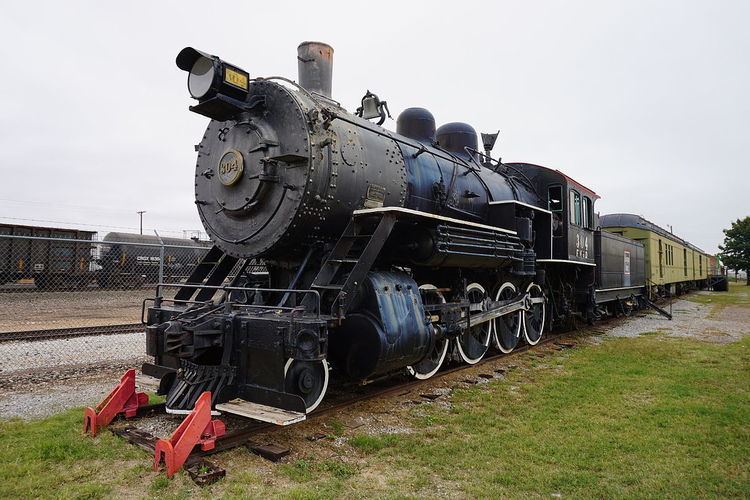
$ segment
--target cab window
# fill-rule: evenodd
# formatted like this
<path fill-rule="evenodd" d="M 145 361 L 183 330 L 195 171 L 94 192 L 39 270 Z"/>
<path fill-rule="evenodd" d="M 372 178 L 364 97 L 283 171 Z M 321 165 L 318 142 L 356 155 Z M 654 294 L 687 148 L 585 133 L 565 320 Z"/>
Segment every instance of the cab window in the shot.
<path fill-rule="evenodd" d="M 548 189 L 548 201 L 549 211 L 559 213 L 563 211 L 563 188 L 559 185 L 554 186 L 550 186 Z"/>
<path fill-rule="evenodd" d="M 578 192 L 574 190 L 570 190 L 570 223 L 578 226 L 582 225 L 581 201 L 581 197 Z"/>
<path fill-rule="evenodd" d="M 593 205 L 592 201 L 589 197 L 583 196 L 583 208 L 582 212 L 583 218 L 583 227 L 590 229 L 594 229 L 594 222 Z"/>

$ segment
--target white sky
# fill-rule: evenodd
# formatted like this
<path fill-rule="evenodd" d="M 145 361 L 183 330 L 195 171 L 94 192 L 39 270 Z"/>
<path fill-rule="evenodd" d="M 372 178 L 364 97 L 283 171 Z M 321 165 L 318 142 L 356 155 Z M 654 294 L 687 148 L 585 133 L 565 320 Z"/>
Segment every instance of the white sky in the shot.
<path fill-rule="evenodd" d="M 335 46 L 333 96 L 353 111 L 367 88 L 387 100 L 394 117 L 407 106 L 430 108 L 438 122 L 467 121 L 479 131 L 502 130 L 495 152 L 508 161 L 528 161 L 562 170 L 602 195 L 596 209 L 601 213 L 636 212 L 713 253 L 722 240 L 722 230 L 734 219 L 750 215 L 750 176 L 746 151 L 750 137 L 750 1 L 615 1 L 449 2 L 117 2 L 7 2 L 0 12 L 0 220 L 7 222 L 52 221 L 46 224 L 88 228 L 138 230 L 137 210 L 146 210 L 144 225 L 170 236 L 201 227 L 193 202 L 194 144 L 200 140 L 207 120 L 188 111 L 186 75 L 174 66 L 175 55 L 186 44 L 217 55 L 259 76 L 281 75 L 297 79 L 296 45 L 303 40 L 321 40 Z"/>

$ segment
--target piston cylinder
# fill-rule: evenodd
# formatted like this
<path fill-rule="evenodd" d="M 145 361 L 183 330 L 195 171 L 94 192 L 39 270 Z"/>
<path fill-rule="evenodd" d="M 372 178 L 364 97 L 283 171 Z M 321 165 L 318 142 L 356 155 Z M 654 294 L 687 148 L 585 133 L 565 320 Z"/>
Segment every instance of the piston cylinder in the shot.
<path fill-rule="evenodd" d="M 370 272 L 363 284 L 362 300 L 352 313 L 348 314 L 341 327 L 330 333 L 336 336 L 330 340 L 329 358 L 351 378 L 360 380 L 387 373 L 418 362 L 427 354 L 434 341 L 434 333 L 426 318 L 417 283 L 406 274 L 394 272 Z"/>

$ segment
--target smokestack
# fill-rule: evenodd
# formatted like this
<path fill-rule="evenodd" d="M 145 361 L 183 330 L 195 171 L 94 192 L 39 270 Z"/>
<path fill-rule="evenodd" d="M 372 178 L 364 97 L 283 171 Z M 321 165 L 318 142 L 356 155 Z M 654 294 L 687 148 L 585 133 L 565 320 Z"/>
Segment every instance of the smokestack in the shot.
<path fill-rule="evenodd" d="M 302 43 L 298 47 L 298 74 L 299 84 L 308 91 L 313 92 L 331 99 L 332 81 L 333 49 L 330 45 L 320 42 L 307 41 Z"/>

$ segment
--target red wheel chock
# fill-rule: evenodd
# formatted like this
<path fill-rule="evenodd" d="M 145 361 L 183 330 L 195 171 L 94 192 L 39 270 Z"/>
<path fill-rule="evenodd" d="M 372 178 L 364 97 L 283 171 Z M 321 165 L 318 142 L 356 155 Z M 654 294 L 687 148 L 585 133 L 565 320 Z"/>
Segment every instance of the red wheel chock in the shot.
<path fill-rule="evenodd" d="M 216 438 L 225 434 L 226 430 L 224 423 L 220 420 L 211 418 L 211 392 L 205 391 L 199 397 L 192 412 L 187 416 L 168 439 L 159 439 L 155 447 L 154 464 L 154 470 L 158 470 L 161 463 L 165 463 L 167 476 L 172 477 L 183 465 L 195 446 L 200 444 L 202 451 L 208 451 L 214 448 Z"/>
<path fill-rule="evenodd" d="M 98 431 L 108 426 L 115 416 L 120 413 L 124 413 L 126 418 L 130 418 L 135 416 L 139 407 L 148 404 L 148 394 L 136 392 L 135 388 L 136 370 L 130 369 L 122 376 L 118 385 L 94 408 L 88 407 L 84 409 L 84 416 L 83 429 L 84 433 L 89 432 L 95 437 Z"/>

